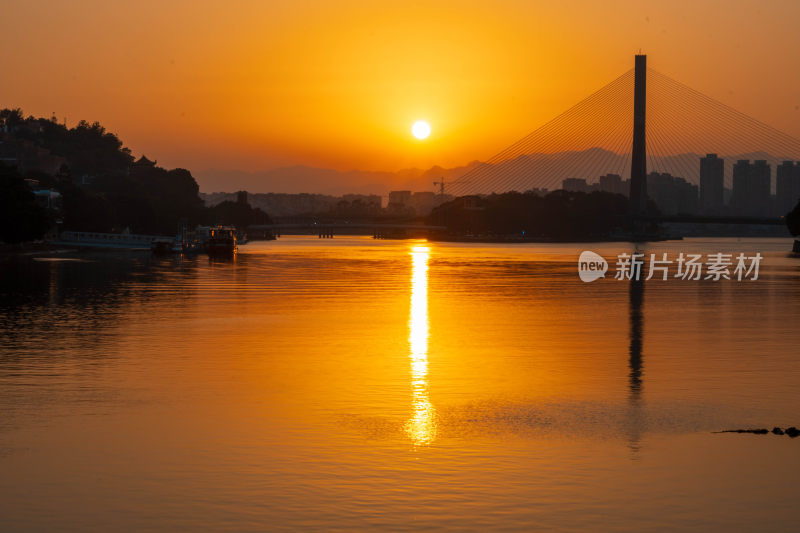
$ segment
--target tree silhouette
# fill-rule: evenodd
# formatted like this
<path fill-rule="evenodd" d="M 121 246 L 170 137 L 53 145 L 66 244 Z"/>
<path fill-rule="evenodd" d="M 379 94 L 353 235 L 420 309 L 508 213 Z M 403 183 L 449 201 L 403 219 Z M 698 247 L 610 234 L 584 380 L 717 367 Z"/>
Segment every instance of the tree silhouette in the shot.
<path fill-rule="evenodd" d="M 14 244 L 43 238 L 50 224 L 50 218 L 46 210 L 38 205 L 34 195 L 18 172 L 13 168 L 0 163 L 0 240 L 7 243 Z"/>

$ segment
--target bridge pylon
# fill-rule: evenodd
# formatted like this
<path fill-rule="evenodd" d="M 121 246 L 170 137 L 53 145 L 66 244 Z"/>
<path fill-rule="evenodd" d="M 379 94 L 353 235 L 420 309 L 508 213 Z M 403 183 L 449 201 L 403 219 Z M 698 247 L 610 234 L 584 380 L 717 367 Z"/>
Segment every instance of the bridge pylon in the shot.
<path fill-rule="evenodd" d="M 629 200 L 631 215 L 644 215 L 647 210 L 647 189 L 646 178 L 647 174 L 646 153 L 646 80 L 647 74 L 646 55 L 635 55 L 634 89 L 633 145 L 632 146 Z"/>

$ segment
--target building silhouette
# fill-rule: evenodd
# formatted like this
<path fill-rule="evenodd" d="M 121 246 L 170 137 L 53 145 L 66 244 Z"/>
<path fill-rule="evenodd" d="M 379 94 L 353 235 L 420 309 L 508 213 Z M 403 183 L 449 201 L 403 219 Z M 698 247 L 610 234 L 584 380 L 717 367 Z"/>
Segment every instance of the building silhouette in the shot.
<path fill-rule="evenodd" d="M 771 168 L 766 160 L 757 160 L 752 163 L 748 160 L 740 160 L 733 166 L 733 187 L 731 199 L 731 206 L 737 215 L 753 216 L 757 217 L 769 215 L 771 202 Z"/>
<path fill-rule="evenodd" d="M 619 194 L 629 197 L 630 180 L 624 180 L 617 174 L 607 174 L 600 176 L 598 182 L 589 184 L 586 179 L 580 178 L 567 178 L 562 181 L 562 189 L 566 191 L 591 193 L 597 191 Z"/>
<path fill-rule="evenodd" d="M 756 160 L 752 168 L 753 172 L 752 177 L 755 195 L 754 200 L 756 216 L 769 216 L 771 209 L 771 168 L 766 160 Z"/>
<path fill-rule="evenodd" d="M 800 162 L 796 163 L 792 161 L 783 161 L 776 169 L 776 214 L 781 216 L 791 211 L 800 199 Z"/>
<path fill-rule="evenodd" d="M 397 191 L 391 191 L 389 194 L 389 199 L 388 201 L 390 205 L 395 205 L 404 207 L 409 205 L 411 201 L 412 191 L 408 190 L 401 190 Z"/>
<path fill-rule="evenodd" d="M 630 184 L 629 180 L 622 180 L 621 176 L 617 174 L 605 174 L 607 175 L 600 176 L 597 189 L 603 191 L 628 196 Z"/>
<path fill-rule="evenodd" d="M 647 192 L 649 200 L 653 201 L 663 215 L 694 214 L 698 213 L 698 187 L 679 177 L 666 173 L 651 172 L 646 175 L 643 186 Z M 607 174 L 599 177 L 597 183 L 590 183 L 584 178 L 567 178 L 562 181 L 562 189 L 565 191 L 589 193 L 599 191 L 629 196 L 632 185 L 631 180 L 624 180 L 617 174 Z M 722 192 L 720 191 L 720 205 Z"/>
<path fill-rule="evenodd" d="M 586 179 L 578 178 L 567 178 L 562 181 L 562 189 L 566 191 L 577 192 L 585 192 L 587 193 L 591 191 L 591 186 L 587 183 Z"/>
<path fill-rule="evenodd" d="M 647 176 L 646 185 L 649 198 L 655 202 L 662 214 L 666 215 L 687 214 L 696 214 L 698 207 L 698 187 L 679 177 L 666 173 L 650 172 Z"/>
<path fill-rule="evenodd" d="M 434 207 L 440 203 L 439 194 L 429 191 L 413 192 L 410 199 L 411 205 L 418 216 L 425 216 L 431 213 Z"/>
<path fill-rule="evenodd" d="M 720 214 L 723 209 L 724 201 L 724 160 L 711 153 L 700 159 L 700 211 L 706 214 Z"/>
<path fill-rule="evenodd" d="M 732 174 L 732 192 L 730 202 L 731 207 L 738 212 L 744 212 L 748 201 L 747 194 L 749 186 L 750 172 L 751 165 L 749 160 L 739 160 L 733 165 Z"/>

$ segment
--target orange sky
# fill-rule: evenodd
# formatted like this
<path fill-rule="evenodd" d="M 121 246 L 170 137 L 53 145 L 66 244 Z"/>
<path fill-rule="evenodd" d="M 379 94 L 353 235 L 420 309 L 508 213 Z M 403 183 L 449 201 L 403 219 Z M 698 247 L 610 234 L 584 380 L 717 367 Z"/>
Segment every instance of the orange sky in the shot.
<path fill-rule="evenodd" d="M 479 2 L 309 1 L 37 2 L 5 0 L 1 37 L 2 106 L 21 107 L 27 114 L 66 117 L 70 126 L 80 119 L 96 120 L 119 134 L 136 155 L 144 153 L 170 168 L 261 170 L 294 163 L 345 169 L 394 170 L 438 164 L 447 167 L 487 158 L 633 66 L 633 54 L 642 47 L 651 67 L 800 138 L 799 3 L 795 1 L 661 2 L 626 1 L 588 2 L 483 1 Z M 409 130 L 416 119 L 428 119 L 434 130 L 428 141 L 416 141 Z"/>

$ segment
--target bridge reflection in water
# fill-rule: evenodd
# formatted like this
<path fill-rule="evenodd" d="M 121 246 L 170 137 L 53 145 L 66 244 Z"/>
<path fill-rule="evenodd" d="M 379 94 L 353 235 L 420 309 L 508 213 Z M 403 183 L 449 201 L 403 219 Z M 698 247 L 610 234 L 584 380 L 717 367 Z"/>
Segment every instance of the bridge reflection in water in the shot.
<path fill-rule="evenodd" d="M 409 344 L 410 354 L 413 416 L 405 425 L 406 432 L 415 445 L 427 445 L 435 440 L 437 431 L 436 412 L 429 399 L 428 380 L 428 344 L 429 330 L 428 307 L 428 264 L 430 249 L 425 246 L 414 246 L 411 250 L 412 261 L 411 294 L 409 325 Z"/>
<path fill-rule="evenodd" d="M 642 399 L 643 387 L 643 341 L 644 313 L 643 309 L 645 284 L 644 274 L 638 279 L 630 279 L 629 284 L 629 350 L 628 398 L 629 408 L 628 442 L 629 448 L 635 457 L 641 449 L 641 442 L 645 429 L 645 418 Z M 633 253 L 639 253 L 638 249 Z"/>

